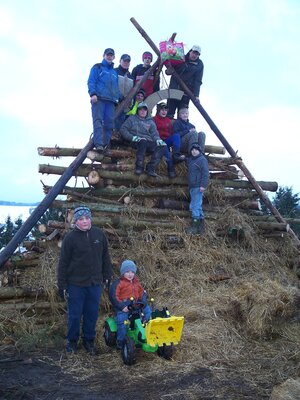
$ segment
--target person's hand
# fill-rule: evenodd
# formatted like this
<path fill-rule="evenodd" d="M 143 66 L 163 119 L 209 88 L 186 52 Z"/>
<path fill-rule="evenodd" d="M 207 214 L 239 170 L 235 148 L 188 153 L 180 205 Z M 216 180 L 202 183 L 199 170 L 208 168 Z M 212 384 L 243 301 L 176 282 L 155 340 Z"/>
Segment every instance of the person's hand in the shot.
<path fill-rule="evenodd" d="M 129 311 L 127 306 L 126 306 L 121 310 L 124 312 L 128 312 Z"/>
<path fill-rule="evenodd" d="M 158 146 L 165 146 L 166 144 L 163 140 L 160 139 L 156 140 L 157 147 Z"/>
<path fill-rule="evenodd" d="M 132 138 L 132 142 L 138 142 L 142 139 L 138 136 L 133 136 Z"/>
<path fill-rule="evenodd" d="M 200 191 L 202 194 L 205 190 L 205 188 L 204 187 L 200 187 Z"/>
<path fill-rule="evenodd" d="M 58 288 L 58 293 L 59 297 L 63 300 L 66 300 L 68 296 L 68 293 L 66 289 L 62 288 Z"/>
<path fill-rule="evenodd" d="M 96 95 L 92 95 L 94 96 L 91 96 L 90 101 L 92 103 L 96 103 L 98 99 Z"/>

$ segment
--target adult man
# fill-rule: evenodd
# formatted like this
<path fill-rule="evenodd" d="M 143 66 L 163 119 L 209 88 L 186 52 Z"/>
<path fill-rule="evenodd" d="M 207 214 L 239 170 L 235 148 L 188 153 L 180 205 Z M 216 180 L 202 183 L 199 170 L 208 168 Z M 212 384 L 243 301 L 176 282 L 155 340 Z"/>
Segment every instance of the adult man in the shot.
<path fill-rule="evenodd" d="M 192 92 L 199 102 L 200 85 L 201 87 L 202 82 L 204 66 L 202 61 L 199 57 L 201 53 L 201 49 L 199 45 L 194 45 L 189 52 L 185 55 L 185 63 L 180 64 L 174 67 L 175 70 L 179 76 Z M 174 118 L 175 113 L 176 109 L 178 110 L 182 108 L 188 108 L 189 103 L 190 99 L 185 93 L 181 100 L 169 99 L 168 102 L 168 118 Z M 182 89 L 176 78 L 172 76 L 170 80 L 169 89 Z M 166 73 L 170 74 L 167 69 Z"/>
<path fill-rule="evenodd" d="M 113 61 L 115 57 L 115 51 L 111 48 L 107 48 L 104 52 L 102 62 L 94 65 L 91 70 L 88 80 L 88 92 L 90 96 L 90 100 L 92 107 L 93 129 L 93 139 L 95 147 L 99 152 L 103 152 L 106 147 L 109 146 L 112 134 L 115 106 L 118 102 L 121 96 L 118 83 L 118 73 L 113 69 L 114 65 Z"/>
<path fill-rule="evenodd" d="M 152 177 L 157 177 L 155 170 L 159 163 L 165 151 L 165 142 L 161 140 L 155 124 L 151 117 L 148 117 L 148 107 L 146 103 L 142 102 L 137 105 L 137 114 L 128 117 L 121 127 L 120 133 L 124 140 L 130 142 L 131 146 L 136 149 L 136 162 L 135 175 L 141 175 L 144 171 L 144 159 L 147 152 L 151 154 L 151 158 L 146 167 L 146 173 Z"/>
<path fill-rule="evenodd" d="M 134 80 L 134 84 L 136 84 L 142 79 L 144 74 L 150 69 L 152 60 L 153 60 L 153 57 L 151 52 L 145 51 L 142 56 L 143 64 L 139 64 L 133 69 L 132 74 Z M 145 92 L 145 97 L 147 97 L 153 93 L 159 90 L 159 78 L 155 79 L 156 74 L 159 70 L 157 69 L 151 73 L 148 77 L 147 79 L 141 87 Z"/>
<path fill-rule="evenodd" d="M 72 353 L 76 352 L 77 348 L 77 344 L 80 336 L 80 326 L 82 318 L 82 327 L 83 345 L 89 354 L 96 355 L 97 351 L 95 347 L 96 325 L 99 312 L 99 308 L 103 287 L 103 282 L 107 282 L 111 280 L 112 274 L 112 269 L 108 246 L 107 238 L 101 229 L 91 225 L 91 212 L 89 208 L 84 205 L 75 209 L 74 214 L 75 229 L 67 234 L 63 240 L 57 274 L 57 282 L 59 295 L 63 298 L 67 292 L 68 313 L 67 352 Z"/>

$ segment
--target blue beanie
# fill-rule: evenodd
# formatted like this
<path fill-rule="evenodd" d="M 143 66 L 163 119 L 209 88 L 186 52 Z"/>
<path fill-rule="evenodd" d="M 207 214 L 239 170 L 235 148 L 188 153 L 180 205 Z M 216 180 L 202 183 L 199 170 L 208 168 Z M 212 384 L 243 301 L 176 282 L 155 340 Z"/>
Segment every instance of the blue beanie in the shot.
<path fill-rule="evenodd" d="M 123 276 L 125 272 L 131 271 L 135 274 L 136 274 L 137 268 L 135 263 L 131 260 L 124 260 L 121 265 L 120 270 L 120 274 Z"/>
<path fill-rule="evenodd" d="M 89 208 L 85 206 L 79 206 L 81 207 L 77 207 L 74 211 L 74 217 L 73 215 L 74 222 L 75 222 L 82 217 L 85 216 L 91 219 L 91 212 Z"/>

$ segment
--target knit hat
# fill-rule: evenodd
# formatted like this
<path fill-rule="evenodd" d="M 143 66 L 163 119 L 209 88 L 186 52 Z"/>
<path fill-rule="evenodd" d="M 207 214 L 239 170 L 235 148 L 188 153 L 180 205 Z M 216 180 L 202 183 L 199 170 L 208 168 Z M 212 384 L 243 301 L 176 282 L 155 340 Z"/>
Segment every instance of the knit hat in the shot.
<path fill-rule="evenodd" d="M 147 52 L 144 52 L 142 56 L 142 60 L 144 60 L 147 56 L 147 58 L 151 58 L 151 62 L 153 60 L 153 56 L 151 52 L 145 51 Z"/>
<path fill-rule="evenodd" d="M 201 148 L 199 144 L 197 143 L 193 143 L 190 150 L 191 151 L 194 149 L 196 149 L 201 152 Z"/>
<path fill-rule="evenodd" d="M 135 274 L 136 274 L 137 268 L 135 263 L 131 260 L 129 260 L 127 259 L 122 262 L 120 269 L 120 273 L 122 276 L 127 272 L 131 271 Z"/>
<path fill-rule="evenodd" d="M 81 207 L 77 207 L 74 211 L 73 219 L 76 224 L 76 221 L 80 219 L 81 217 L 85 216 L 91 219 L 91 212 L 89 208 L 85 206 L 79 206 Z"/>

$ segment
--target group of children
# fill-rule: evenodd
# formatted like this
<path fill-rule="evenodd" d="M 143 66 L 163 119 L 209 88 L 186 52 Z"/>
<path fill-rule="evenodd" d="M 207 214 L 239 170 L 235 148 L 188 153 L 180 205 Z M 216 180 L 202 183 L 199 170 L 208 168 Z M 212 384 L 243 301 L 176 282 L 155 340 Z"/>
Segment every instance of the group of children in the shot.
<path fill-rule="evenodd" d="M 128 54 L 123 54 L 120 59 L 120 65 L 113 69 L 115 53 L 112 47 L 104 50 L 102 63 L 93 66 L 88 80 L 88 87 L 91 100 L 94 131 L 94 145 L 99 152 L 103 152 L 109 146 L 112 134 L 114 128 L 118 130 L 123 140 L 131 145 L 136 151 L 135 174 L 140 175 L 144 172 L 153 178 L 157 177 L 156 168 L 164 156 L 166 161 L 169 178 L 176 178 L 175 164 L 184 161 L 188 162 L 188 178 L 191 201 L 190 208 L 192 215 L 192 226 L 186 230 L 191 234 L 200 234 L 204 232 L 204 215 L 202 209 L 202 201 L 203 193 L 208 184 L 209 173 L 207 160 L 204 156 L 205 136 L 204 132 L 197 132 L 195 126 L 189 122 L 188 98 L 178 110 L 177 119 L 170 118 L 168 112 L 168 103 L 162 102 L 157 104 L 156 114 L 152 119 L 145 99 L 159 88 L 159 71 L 155 70 L 150 73 L 132 101 L 131 108 L 121 113 L 115 119 L 114 114 L 116 104 L 127 96 L 132 87 L 142 80 L 144 75 L 149 69 L 153 58 L 151 52 L 144 52 L 142 57 L 143 63 L 136 66 L 130 74 L 129 68 L 131 59 Z M 186 56 L 186 67 L 183 71 L 190 86 L 194 88 L 194 94 L 199 95 L 200 86 L 202 82 L 203 64 L 199 58 L 200 52 L 200 46 L 193 46 Z M 144 162 L 146 154 L 151 154 L 150 160 L 145 167 Z M 202 77 L 199 81 L 199 72 Z M 172 113 L 174 108 L 172 103 Z"/>

